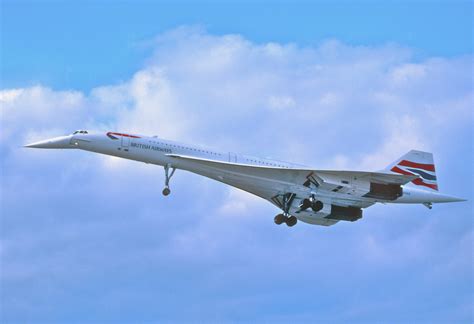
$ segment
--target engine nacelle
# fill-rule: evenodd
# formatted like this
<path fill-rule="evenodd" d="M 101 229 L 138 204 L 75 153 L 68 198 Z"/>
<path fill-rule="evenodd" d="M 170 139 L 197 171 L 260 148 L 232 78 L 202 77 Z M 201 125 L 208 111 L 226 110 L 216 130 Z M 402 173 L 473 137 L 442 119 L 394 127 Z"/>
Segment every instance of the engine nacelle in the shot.
<path fill-rule="evenodd" d="M 313 206 L 309 206 L 308 203 L 303 200 L 300 205 L 308 208 L 303 210 L 299 208 L 295 210 L 295 216 L 297 216 L 299 220 L 312 224 L 327 225 L 332 225 L 336 221 L 343 220 L 352 222 L 362 218 L 362 209 L 355 207 L 343 207 L 326 203 L 319 201 L 314 201 L 314 203 L 318 202 L 317 206 L 314 204 L 315 209 L 322 208 L 316 211 L 313 210 Z"/>
<path fill-rule="evenodd" d="M 325 218 L 336 220 L 341 220 L 350 221 L 352 222 L 362 218 L 362 211 L 360 208 L 354 207 L 344 207 L 333 205 L 331 207 L 331 213 L 327 216 Z"/>
<path fill-rule="evenodd" d="M 403 195 L 403 190 L 401 186 L 397 184 L 382 184 L 370 182 L 370 191 L 363 197 L 376 198 L 374 199 L 388 200 L 390 201 L 395 200 Z"/>

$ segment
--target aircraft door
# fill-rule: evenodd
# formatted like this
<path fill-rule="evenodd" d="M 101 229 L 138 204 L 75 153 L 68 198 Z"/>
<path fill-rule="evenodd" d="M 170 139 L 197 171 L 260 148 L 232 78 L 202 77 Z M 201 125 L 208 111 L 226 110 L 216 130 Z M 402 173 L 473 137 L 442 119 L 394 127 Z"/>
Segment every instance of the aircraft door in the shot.
<path fill-rule="evenodd" d="M 121 139 L 122 148 L 127 151 L 128 151 L 128 149 L 130 145 L 130 137 L 126 136 L 122 136 Z"/>

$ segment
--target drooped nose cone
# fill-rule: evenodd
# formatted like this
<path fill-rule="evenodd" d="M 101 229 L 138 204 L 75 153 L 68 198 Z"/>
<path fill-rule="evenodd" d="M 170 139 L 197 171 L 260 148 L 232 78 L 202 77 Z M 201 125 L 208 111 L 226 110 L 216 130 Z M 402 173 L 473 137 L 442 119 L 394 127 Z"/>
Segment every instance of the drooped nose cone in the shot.
<path fill-rule="evenodd" d="M 25 145 L 24 147 L 31 148 L 35 148 L 54 149 L 59 149 L 74 148 L 74 146 L 70 144 L 71 140 L 71 136 L 60 136 L 62 137 L 58 137 L 33 143 Z"/>

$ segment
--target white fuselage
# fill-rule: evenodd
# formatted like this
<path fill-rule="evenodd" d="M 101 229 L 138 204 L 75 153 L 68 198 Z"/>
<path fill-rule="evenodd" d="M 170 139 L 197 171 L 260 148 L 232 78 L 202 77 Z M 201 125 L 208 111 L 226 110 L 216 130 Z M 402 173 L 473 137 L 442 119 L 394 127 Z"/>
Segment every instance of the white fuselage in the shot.
<path fill-rule="evenodd" d="M 103 134 L 77 134 L 70 137 L 70 142 L 73 147 L 88 151 L 115 156 L 118 157 L 161 166 L 170 165 L 175 168 L 192 172 L 223 182 L 228 183 L 228 181 L 222 181 L 220 175 L 216 174 L 215 170 L 205 168 L 201 165 L 188 161 L 176 160 L 166 154 L 176 154 L 190 156 L 212 160 L 234 163 L 267 167 L 288 168 L 299 168 L 304 167 L 304 165 L 271 159 L 263 158 L 231 152 L 224 152 L 189 144 L 185 144 L 156 137 L 129 135 L 133 137 L 123 136 L 117 136 L 116 141 Z M 390 203 L 413 203 L 436 202 L 444 202 L 446 196 L 432 192 L 404 186 L 403 189 L 403 195 Z"/>
<path fill-rule="evenodd" d="M 279 167 L 284 168 L 301 167 L 301 165 L 280 161 L 239 154 L 231 152 L 223 152 L 197 146 L 166 140 L 156 137 L 150 137 L 140 136 L 139 138 L 125 137 L 120 137 L 116 140 L 112 140 L 104 135 L 86 134 L 88 135 L 74 135 L 71 139 L 72 147 L 93 152 L 110 155 L 141 162 L 163 166 L 171 163 L 174 168 L 195 172 L 193 164 L 186 161 L 177 161 L 166 154 L 177 154 L 197 157 L 212 160 L 260 166 Z"/>
<path fill-rule="evenodd" d="M 347 212 L 351 212 L 350 208 L 364 208 L 378 202 L 387 203 L 423 203 L 430 207 L 432 203 L 442 202 L 461 201 L 456 198 L 440 194 L 434 191 L 421 190 L 408 186 L 402 186 L 402 194 L 395 199 L 386 200 L 368 195 L 368 181 L 364 182 L 354 176 L 351 180 L 344 177 L 344 171 L 337 171 L 335 176 L 329 171 L 321 170 L 317 171 L 320 175 L 324 174 L 326 187 L 321 189 L 316 185 L 304 184 L 305 180 L 309 180 L 313 170 L 299 164 L 235 153 L 218 151 L 203 147 L 166 140 L 161 138 L 119 133 L 89 133 L 85 131 L 78 131 L 73 134 L 31 144 L 25 146 L 35 148 L 74 148 L 118 157 L 156 165 L 164 166 L 166 173 L 166 182 L 163 194 L 169 194 L 169 169 L 180 169 L 195 173 L 216 180 L 252 193 L 264 198 L 285 211 L 286 215 L 295 215 L 298 219 L 310 223 L 322 225 L 333 225 L 337 220 L 325 218 L 331 213 L 333 204 L 345 208 Z M 311 171 L 302 179 L 283 180 L 275 179 L 271 181 L 266 176 L 262 176 L 262 172 L 266 174 L 276 171 L 280 174 L 296 174 L 300 171 Z M 317 200 L 323 203 L 317 211 L 313 208 L 301 208 L 303 202 L 308 196 L 313 204 Z M 276 189 L 284 184 L 286 189 Z M 284 199 L 291 199 L 291 203 L 287 203 Z M 258 174 L 254 174 L 256 169 L 260 170 Z M 292 197 L 284 198 L 291 193 Z M 222 168 L 223 163 L 228 167 Z M 289 188 L 288 182 L 293 183 Z M 378 173 L 383 176 L 387 173 Z M 352 220 L 358 219 L 357 215 Z"/>

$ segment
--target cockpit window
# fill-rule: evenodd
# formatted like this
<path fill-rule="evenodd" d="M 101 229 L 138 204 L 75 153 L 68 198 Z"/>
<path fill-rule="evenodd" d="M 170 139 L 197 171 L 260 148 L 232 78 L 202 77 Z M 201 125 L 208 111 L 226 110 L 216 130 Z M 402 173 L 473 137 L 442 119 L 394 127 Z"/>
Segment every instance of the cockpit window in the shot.
<path fill-rule="evenodd" d="M 88 134 L 88 132 L 83 130 L 78 130 L 74 132 L 73 135 L 78 134 Z"/>

